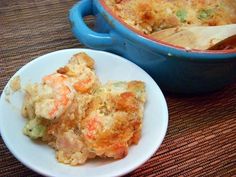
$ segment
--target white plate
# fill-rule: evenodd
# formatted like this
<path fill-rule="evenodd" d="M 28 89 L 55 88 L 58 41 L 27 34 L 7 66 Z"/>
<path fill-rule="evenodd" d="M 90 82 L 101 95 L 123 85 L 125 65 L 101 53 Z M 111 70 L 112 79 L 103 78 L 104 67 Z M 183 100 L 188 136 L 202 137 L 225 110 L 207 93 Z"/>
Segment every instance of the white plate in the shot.
<path fill-rule="evenodd" d="M 62 177 L 78 176 L 85 177 L 83 176 L 95 177 L 118 176 L 123 175 L 137 168 L 151 157 L 159 147 L 163 140 L 167 130 L 168 120 L 168 111 L 165 99 L 160 89 L 151 77 L 144 71 L 136 65 L 125 59 L 113 54 L 105 52 L 86 49 L 68 49 L 47 54 L 36 59 L 27 64 L 18 71 L 13 77 L 19 75 L 21 78 L 21 83 L 23 86 L 31 82 L 39 82 L 44 75 L 54 72 L 57 68 L 66 64 L 73 54 L 83 51 L 90 55 L 96 61 L 96 72 L 103 83 L 109 80 L 122 80 L 126 81 L 133 80 L 140 80 L 145 82 L 147 94 L 147 103 L 145 107 L 144 118 L 143 123 L 142 136 L 138 144 L 130 147 L 128 155 L 124 158 L 120 160 L 101 160 L 103 159 L 91 160 L 83 165 L 75 167 L 63 164 L 57 162 L 54 152 L 51 148 L 46 145 L 36 143 L 32 141 L 22 133 L 22 129 L 25 123 L 25 119 L 21 116 L 20 111 L 23 99 L 23 95 L 22 92 L 16 92 L 10 96 L 10 103 L 6 101 L 5 94 L 9 88 L 9 81 L 2 93 L 0 103 L 0 125 L 1 135 L 5 143 L 14 156 L 25 165 L 35 171 L 43 175 L 49 176 Z"/>

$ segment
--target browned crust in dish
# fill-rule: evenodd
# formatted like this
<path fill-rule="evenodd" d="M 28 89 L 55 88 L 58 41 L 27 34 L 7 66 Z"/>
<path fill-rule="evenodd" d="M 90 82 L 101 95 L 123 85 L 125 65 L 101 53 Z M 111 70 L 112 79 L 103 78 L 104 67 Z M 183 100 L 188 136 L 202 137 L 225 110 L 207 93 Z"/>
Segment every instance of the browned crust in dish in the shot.
<path fill-rule="evenodd" d="M 236 1 L 232 0 L 167 0 L 149 0 L 145 1 L 141 0 L 103 0 L 108 7 L 119 17 L 126 23 L 134 28 L 139 31 L 145 34 L 150 34 L 159 30 L 173 27 L 182 26 L 194 25 L 203 26 L 212 26 L 229 24 L 236 23 Z"/>

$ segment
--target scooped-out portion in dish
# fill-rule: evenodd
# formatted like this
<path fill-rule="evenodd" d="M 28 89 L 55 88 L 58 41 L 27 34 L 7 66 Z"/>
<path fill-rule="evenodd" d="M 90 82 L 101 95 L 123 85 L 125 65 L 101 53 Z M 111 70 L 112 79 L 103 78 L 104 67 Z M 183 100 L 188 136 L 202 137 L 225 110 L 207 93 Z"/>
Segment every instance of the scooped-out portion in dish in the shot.
<path fill-rule="evenodd" d="M 97 157 L 108 157 L 116 159 L 124 158 L 128 153 L 128 149 L 130 145 L 138 143 L 141 136 L 142 122 L 144 111 L 144 107 L 146 100 L 145 84 L 141 81 L 110 81 L 105 84 L 101 84 L 98 77 L 95 72 L 95 63 L 93 59 L 85 53 L 82 52 L 74 55 L 65 66 L 61 67 L 56 72 L 42 78 L 42 82 L 27 85 L 24 90 L 25 94 L 24 101 L 22 108 L 22 115 L 28 120 L 23 130 L 24 134 L 33 139 L 38 139 L 46 143 L 56 150 L 56 157 L 58 161 L 66 164 L 75 165 L 83 164 L 89 159 Z"/>
<path fill-rule="evenodd" d="M 141 33 L 149 36 L 154 39 L 163 41 L 175 45 L 190 48 L 192 47 L 178 42 L 181 41 L 181 35 L 185 40 L 188 39 L 186 43 L 196 43 L 200 42 L 196 38 L 205 38 L 205 36 L 209 36 L 206 40 L 210 45 L 206 47 L 211 47 L 220 41 L 233 35 L 236 35 L 236 0 L 145 0 L 147 1 L 139 0 L 102 0 L 111 11 L 125 23 Z M 227 27 L 225 28 L 225 32 L 216 28 L 215 30 L 207 28 L 202 28 L 196 29 L 191 27 L 197 27 L 201 26 L 207 27 L 227 25 L 230 24 L 235 24 L 235 26 Z M 197 45 L 193 45 L 195 49 L 205 49 Z M 212 36 L 208 34 L 213 32 Z M 207 33 L 203 33 L 205 29 Z M 219 33 L 219 35 L 215 34 L 214 33 Z M 173 30 L 166 30 L 171 29 Z"/>

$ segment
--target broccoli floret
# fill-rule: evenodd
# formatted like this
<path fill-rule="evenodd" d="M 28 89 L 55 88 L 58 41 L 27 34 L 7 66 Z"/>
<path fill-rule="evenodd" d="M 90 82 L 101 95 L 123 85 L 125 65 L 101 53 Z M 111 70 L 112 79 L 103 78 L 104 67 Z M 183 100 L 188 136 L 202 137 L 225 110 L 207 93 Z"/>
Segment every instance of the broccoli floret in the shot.
<path fill-rule="evenodd" d="M 198 19 L 202 20 L 211 18 L 213 14 L 213 9 L 203 9 L 199 11 L 198 14 Z"/>
<path fill-rule="evenodd" d="M 185 9 L 181 9 L 176 12 L 176 16 L 179 18 L 182 23 L 186 21 L 187 15 L 187 11 Z"/>
<path fill-rule="evenodd" d="M 39 118 L 35 118 L 33 119 L 28 121 L 25 126 L 23 130 L 24 134 L 28 136 L 32 139 L 36 139 L 42 137 L 43 137 L 44 134 L 46 130 L 46 127 L 45 126 L 41 124 L 41 120 Z"/>

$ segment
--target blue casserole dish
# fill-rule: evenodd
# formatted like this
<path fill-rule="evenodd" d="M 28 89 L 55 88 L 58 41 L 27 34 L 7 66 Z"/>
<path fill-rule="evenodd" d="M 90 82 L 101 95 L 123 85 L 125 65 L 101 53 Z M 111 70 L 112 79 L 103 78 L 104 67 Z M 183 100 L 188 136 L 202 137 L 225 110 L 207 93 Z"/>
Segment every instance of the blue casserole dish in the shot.
<path fill-rule="evenodd" d="M 70 18 L 73 33 L 78 40 L 86 46 L 91 48 L 113 52 L 126 58 L 137 64 L 149 73 L 163 90 L 176 93 L 183 93 L 188 94 L 210 92 L 220 89 L 231 83 L 236 82 L 236 50 L 202 51 L 195 50 L 187 51 L 186 49 L 173 46 L 163 43 L 159 41 L 155 41 L 137 32 L 123 22 L 113 14 L 106 6 L 102 0 L 80 0 L 70 11 Z M 90 29 L 84 22 L 83 17 L 88 15 L 92 15 L 96 17 L 95 28 L 94 30 Z"/>

